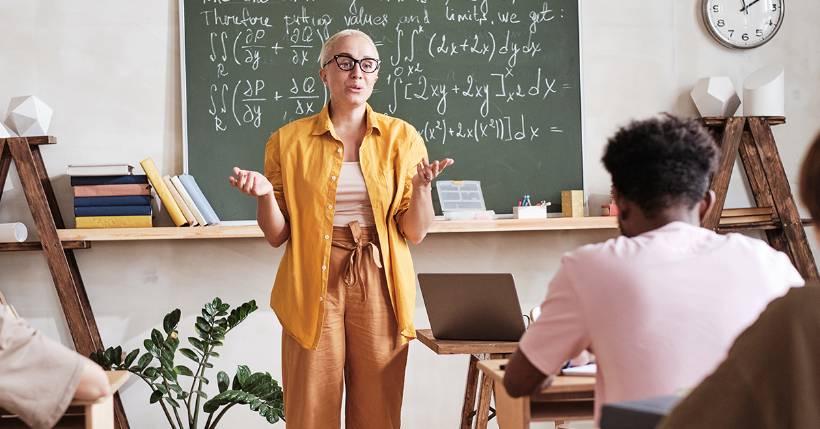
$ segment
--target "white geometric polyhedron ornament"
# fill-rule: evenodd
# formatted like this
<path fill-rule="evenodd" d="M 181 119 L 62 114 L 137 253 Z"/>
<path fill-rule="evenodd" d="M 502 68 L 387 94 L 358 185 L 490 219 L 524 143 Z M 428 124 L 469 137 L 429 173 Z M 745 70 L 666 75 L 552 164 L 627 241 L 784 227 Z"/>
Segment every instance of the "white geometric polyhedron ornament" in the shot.
<path fill-rule="evenodd" d="M 9 129 L 2 123 L 0 123 L 0 138 L 17 137 L 16 133 L 15 133 Z"/>
<path fill-rule="evenodd" d="M 738 95 L 730 79 L 724 76 L 714 77 L 703 78 L 698 81 L 690 93 L 692 99 L 702 117 L 728 117 L 734 115 L 741 103 Z"/>
<path fill-rule="evenodd" d="M 51 121 L 53 110 L 41 100 L 35 96 L 20 96 L 11 99 L 8 109 L 8 115 L 5 123 L 20 136 L 35 136 L 46 135 Z"/>

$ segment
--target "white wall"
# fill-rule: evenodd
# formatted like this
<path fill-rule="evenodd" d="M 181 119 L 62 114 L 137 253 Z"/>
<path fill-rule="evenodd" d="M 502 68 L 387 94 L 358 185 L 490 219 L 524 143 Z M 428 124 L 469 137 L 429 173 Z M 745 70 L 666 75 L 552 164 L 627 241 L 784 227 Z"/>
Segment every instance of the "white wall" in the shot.
<path fill-rule="evenodd" d="M 0 114 L 11 96 L 36 93 L 56 111 L 50 133 L 57 136 L 60 144 L 42 149 L 62 209 L 70 223 L 71 195 L 64 167 L 70 163 L 122 160 L 132 163 L 151 155 L 164 173 L 181 172 L 181 128 L 179 86 L 178 14 L 175 0 L 147 0 L 141 2 L 0 0 L 0 71 Z M 805 147 L 818 130 L 820 77 L 820 29 L 815 22 L 820 15 L 820 2 L 789 2 L 785 23 L 772 43 L 751 51 L 731 51 L 711 40 L 699 20 L 699 0 L 625 1 L 588 0 L 581 3 L 585 126 L 585 180 L 587 193 L 608 194 L 609 180 L 599 161 L 607 137 L 626 121 L 664 111 L 694 116 L 687 93 L 699 76 L 728 74 L 739 88 L 745 75 L 766 64 L 777 63 L 786 66 L 787 124 L 774 129 L 788 176 L 794 179 Z M 192 320 L 203 303 L 216 295 L 233 304 L 256 298 L 261 309 L 229 337 L 217 366 L 231 371 L 241 362 L 279 377 L 279 326 L 266 304 L 280 252 L 255 239 L 168 242 L 94 243 L 92 249 L 75 252 L 104 342 L 136 348 L 167 311 L 177 306 L 183 310 L 182 335 L 188 336 Z M 585 243 L 607 239 L 611 233 L 590 231 L 434 235 L 413 250 L 417 271 L 510 271 L 516 278 L 523 307 L 527 308 L 540 302 L 561 253 Z M 458 418 L 466 360 L 460 357 L 438 357 L 414 342 L 408 366 L 404 413 L 405 427 L 455 427 Z M 0 288 L 32 324 L 69 345 L 70 340 L 44 258 L 40 253 L 4 253 L 0 255 Z M 123 390 L 125 406 L 133 427 L 163 427 L 162 411 L 147 404 L 147 388 L 133 381 Z M 0 205 L 0 222 L 21 220 L 34 229 L 13 168 Z M 244 410 L 232 410 L 224 427 L 266 427 L 261 419 Z M 737 176 L 730 190 L 727 206 L 745 206 L 749 199 Z M 419 298 L 417 325 L 426 326 L 426 317 Z"/>

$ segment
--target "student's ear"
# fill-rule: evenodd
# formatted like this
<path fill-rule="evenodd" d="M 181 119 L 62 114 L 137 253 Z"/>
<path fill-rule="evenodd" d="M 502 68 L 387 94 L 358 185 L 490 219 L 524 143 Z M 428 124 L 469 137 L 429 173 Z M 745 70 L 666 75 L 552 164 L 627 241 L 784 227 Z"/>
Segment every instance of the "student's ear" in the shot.
<path fill-rule="evenodd" d="M 710 211 L 714 209 L 716 201 L 716 193 L 712 190 L 708 190 L 701 201 L 699 203 L 699 217 L 702 222 L 705 217 Z"/>
<path fill-rule="evenodd" d="M 618 218 L 622 221 L 627 220 L 631 211 L 631 204 L 626 200 L 613 188 L 611 192 L 612 197 L 618 209 Z"/>
<path fill-rule="evenodd" d="M 324 68 L 321 68 L 319 73 L 320 77 L 320 79 L 325 86 L 327 85 L 326 78 L 326 72 Z"/>

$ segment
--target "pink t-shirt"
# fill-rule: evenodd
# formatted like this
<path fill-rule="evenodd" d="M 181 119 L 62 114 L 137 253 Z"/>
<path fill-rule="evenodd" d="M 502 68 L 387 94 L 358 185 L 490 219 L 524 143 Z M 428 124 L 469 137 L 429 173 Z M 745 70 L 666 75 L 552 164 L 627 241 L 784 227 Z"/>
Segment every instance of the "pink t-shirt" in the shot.
<path fill-rule="evenodd" d="M 633 238 L 620 237 L 598 244 L 584 246 L 564 256 L 560 268 L 550 284 L 547 297 L 541 307 L 541 315 L 520 340 L 520 350 L 544 374 L 556 374 L 566 361 L 586 349 L 595 353 L 598 365 L 596 384 L 596 422 L 602 404 L 672 394 L 680 389 L 693 387 L 714 370 L 723 359 L 735 338 L 754 321 L 770 301 L 782 295 L 792 286 L 802 286 L 804 282 L 785 254 L 774 250 L 764 242 L 738 234 L 719 235 L 709 230 L 681 222 L 675 222 Z"/>

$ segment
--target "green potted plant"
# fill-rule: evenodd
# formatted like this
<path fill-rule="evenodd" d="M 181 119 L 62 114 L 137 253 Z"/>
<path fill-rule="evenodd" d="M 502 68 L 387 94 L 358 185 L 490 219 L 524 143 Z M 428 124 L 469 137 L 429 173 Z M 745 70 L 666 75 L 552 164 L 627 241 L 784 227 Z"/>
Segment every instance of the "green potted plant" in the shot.
<path fill-rule="evenodd" d="M 126 370 L 134 374 L 150 386 L 152 392 L 149 401 L 161 407 L 171 428 L 178 429 L 216 428 L 225 413 L 234 405 L 247 405 L 272 424 L 284 419 L 284 407 L 282 390 L 277 381 L 266 372 L 252 373 L 246 365 L 240 365 L 232 379 L 223 371 L 217 372 L 217 385 L 219 393 L 209 399 L 203 387 L 211 382 L 205 375 L 207 369 L 214 368 L 209 359 L 220 357 L 215 350 L 223 345 L 224 336 L 248 317 L 257 307 L 254 299 L 232 309 L 218 297 L 205 305 L 193 325 L 198 337 L 187 337 L 192 348 L 180 348 L 177 327 L 182 312 L 177 308 L 164 317 L 163 324 L 164 334 L 157 329 L 153 329 L 150 338 L 144 340 L 143 345 L 146 350 L 140 357 L 140 349 L 136 349 L 124 356 L 121 345 L 92 353 L 90 358 L 107 370 Z M 188 366 L 174 364 L 177 351 L 194 363 L 196 370 L 191 370 Z M 181 377 L 190 377 L 190 386 L 185 390 L 180 383 Z M 208 417 L 201 427 L 200 411 Z"/>

